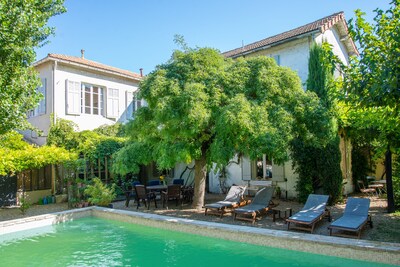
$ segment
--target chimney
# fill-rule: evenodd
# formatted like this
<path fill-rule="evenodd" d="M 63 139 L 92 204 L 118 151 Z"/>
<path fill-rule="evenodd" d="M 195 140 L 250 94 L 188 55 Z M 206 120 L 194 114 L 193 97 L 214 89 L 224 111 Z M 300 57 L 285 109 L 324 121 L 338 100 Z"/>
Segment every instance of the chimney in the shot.
<path fill-rule="evenodd" d="M 85 51 L 84 49 L 81 49 L 81 58 L 84 59 L 84 55 Z"/>
<path fill-rule="evenodd" d="M 143 77 L 143 68 L 140 68 L 140 76 Z"/>

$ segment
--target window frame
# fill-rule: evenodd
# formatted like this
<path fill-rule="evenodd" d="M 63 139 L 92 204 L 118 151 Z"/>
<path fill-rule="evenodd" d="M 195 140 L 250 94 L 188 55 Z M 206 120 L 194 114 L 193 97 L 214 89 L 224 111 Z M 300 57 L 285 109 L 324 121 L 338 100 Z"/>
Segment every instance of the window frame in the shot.
<path fill-rule="evenodd" d="M 104 117 L 104 95 L 105 87 L 100 86 L 88 83 L 82 82 L 81 85 L 80 101 L 81 105 L 80 112 L 81 114 L 92 115 L 99 115 Z M 95 97 L 93 96 L 97 96 L 97 102 L 94 101 Z M 96 92 L 94 92 L 94 88 L 96 88 L 99 90 Z M 96 114 L 93 112 L 97 109 L 98 113 Z M 87 93 L 86 89 L 90 89 Z M 97 107 L 95 107 L 95 102 L 97 105 Z M 89 95 L 89 99 L 88 99 L 87 95 Z M 88 103 L 87 100 L 89 100 L 90 101 Z M 86 104 L 89 103 L 89 105 Z M 86 111 L 89 110 L 89 112 Z"/>

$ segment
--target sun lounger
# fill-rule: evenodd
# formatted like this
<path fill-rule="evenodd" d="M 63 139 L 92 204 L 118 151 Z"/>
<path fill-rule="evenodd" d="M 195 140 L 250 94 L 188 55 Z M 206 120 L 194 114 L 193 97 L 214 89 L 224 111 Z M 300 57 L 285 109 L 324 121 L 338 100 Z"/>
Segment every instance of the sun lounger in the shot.
<path fill-rule="evenodd" d="M 310 194 L 302 210 L 293 215 L 286 220 L 288 225 L 288 231 L 290 228 L 291 223 L 293 222 L 292 229 L 297 229 L 310 231 L 312 233 L 314 230 L 316 223 L 323 219 L 324 216 L 328 216 L 328 220 L 330 221 L 330 212 L 326 209 L 326 205 L 330 196 L 322 195 Z"/>
<path fill-rule="evenodd" d="M 330 235 L 344 236 L 348 237 L 349 236 L 353 236 L 342 232 L 351 232 L 356 233 L 358 238 L 360 238 L 362 229 L 368 222 L 372 228 L 372 222 L 371 217 L 368 213 L 370 205 L 370 199 L 366 198 L 353 198 L 349 197 L 347 201 L 343 216 L 338 219 L 331 224 L 328 228 L 330 231 Z M 333 232 L 333 230 L 337 230 L 339 232 Z"/>
<path fill-rule="evenodd" d="M 234 215 L 234 219 L 251 221 L 253 224 L 259 215 L 266 212 L 270 209 L 271 205 L 271 201 L 274 191 L 274 187 L 265 187 L 259 190 L 250 204 L 236 209 L 233 211 Z"/>
<path fill-rule="evenodd" d="M 224 214 L 231 211 L 231 209 L 235 208 L 241 205 L 244 201 L 243 196 L 246 189 L 246 186 L 232 186 L 224 200 L 209 204 L 204 205 L 205 211 L 205 215 L 209 214 L 213 214 L 218 215 L 222 218 L 223 214 Z"/>

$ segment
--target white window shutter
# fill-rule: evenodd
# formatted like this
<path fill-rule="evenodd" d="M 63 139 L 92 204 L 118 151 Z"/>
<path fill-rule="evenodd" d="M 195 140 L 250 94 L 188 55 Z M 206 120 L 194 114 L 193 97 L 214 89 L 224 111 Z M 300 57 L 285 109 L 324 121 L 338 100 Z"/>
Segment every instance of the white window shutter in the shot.
<path fill-rule="evenodd" d="M 117 89 L 112 89 L 110 87 L 107 91 L 107 117 L 110 118 L 118 118 L 119 114 L 119 90 Z"/>
<path fill-rule="evenodd" d="M 75 115 L 79 115 L 81 112 L 81 90 L 80 83 L 78 82 L 73 81 L 69 80 L 66 80 L 66 113 L 68 114 Z"/>
<path fill-rule="evenodd" d="M 242 162 L 242 180 L 247 181 L 251 180 L 251 162 L 249 158 L 244 156 L 242 158 L 241 164 Z"/>
<path fill-rule="evenodd" d="M 125 113 L 126 111 L 126 118 L 127 120 L 132 119 L 133 115 L 133 93 L 131 92 L 126 91 L 126 108 Z"/>

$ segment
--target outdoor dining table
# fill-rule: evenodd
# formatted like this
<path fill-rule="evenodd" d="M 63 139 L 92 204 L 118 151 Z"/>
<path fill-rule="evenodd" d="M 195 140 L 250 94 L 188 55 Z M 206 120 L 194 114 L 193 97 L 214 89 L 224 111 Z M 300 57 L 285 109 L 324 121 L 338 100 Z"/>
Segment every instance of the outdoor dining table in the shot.
<path fill-rule="evenodd" d="M 154 185 L 152 186 L 146 186 L 146 189 L 150 191 L 160 191 L 158 192 L 165 190 L 167 190 L 168 186 L 167 188 L 167 185 Z"/>
<path fill-rule="evenodd" d="M 383 194 L 381 193 L 386 193 L 386 180 L 382 179 L 384 180 L 380 180 L 372 181 L 371 184 L 367 187 L 371 188 L 375 188 L 378 192 L 379 195 Z"/>

